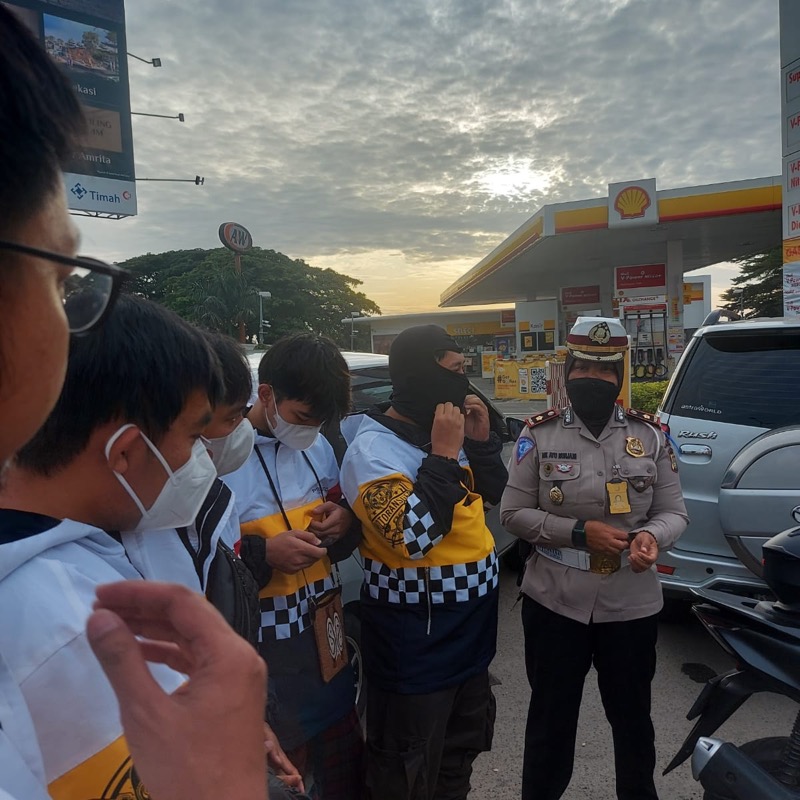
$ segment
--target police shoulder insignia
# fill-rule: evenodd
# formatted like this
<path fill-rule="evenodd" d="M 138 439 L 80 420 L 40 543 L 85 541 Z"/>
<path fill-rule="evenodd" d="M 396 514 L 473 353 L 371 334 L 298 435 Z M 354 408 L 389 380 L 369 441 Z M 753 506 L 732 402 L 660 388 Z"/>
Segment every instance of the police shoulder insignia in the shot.
<path fill-rule="evenodd" d="M 534 441 L 529 438 L 523 436 L 518 439 L 516 446 L 515 455 L 516 463 L 519 465 L 528 453 L 535 449 L 536 446 Z"/>
<path fill-rule="evenodd" d="M 625 411 L 627 417 L 645 422 L 661 430 L 661 424 L 659 419 L 656 415 L 646 412 L 630 408 Z"/>
<path fill-rule="evenodd" d="M 560 413 L 558 409 L 552 408 L 530 417 L 525 420 L 525 424 L 531 429 L 538 425 L 555 418 L 559 417 Z"/>

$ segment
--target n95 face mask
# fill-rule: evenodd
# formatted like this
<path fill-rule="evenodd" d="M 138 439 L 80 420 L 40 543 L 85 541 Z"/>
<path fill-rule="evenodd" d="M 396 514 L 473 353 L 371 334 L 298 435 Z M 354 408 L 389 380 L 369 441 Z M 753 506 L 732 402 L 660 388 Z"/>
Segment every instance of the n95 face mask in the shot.
<path fill-rule="evenodd" d="M 159 450 L 145 434 L 140 431 L 142 439 L 162 465 L 167 475 L 164 485 L 152 506 L 147 510 L 124 476 L 114 470 L 115 475 L 142 514 L 138 524 L 129 530 L 133 532 L 185 527 L 193 523 L 216 477 L 216 468 L 202 440 L 195 441 L 188 461 L 178 469 L 173 471 Z M 129 424 L 123 426 L 111 436 L 106 445 L 105 452 L 107 460 L 114 443 L 125 430 L 136 426 Z"/>

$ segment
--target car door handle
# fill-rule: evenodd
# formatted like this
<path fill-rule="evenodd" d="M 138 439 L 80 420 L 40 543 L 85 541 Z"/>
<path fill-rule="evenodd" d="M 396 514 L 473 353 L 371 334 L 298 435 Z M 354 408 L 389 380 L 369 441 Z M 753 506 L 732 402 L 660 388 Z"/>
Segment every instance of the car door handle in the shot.
<path fill-rule="evenodd" d="M 685 444 L 680 446 L 679 449 L 680 454 L 685 455 L 710 457 L 712 453 L 711 447 L 704 445 Z"/>

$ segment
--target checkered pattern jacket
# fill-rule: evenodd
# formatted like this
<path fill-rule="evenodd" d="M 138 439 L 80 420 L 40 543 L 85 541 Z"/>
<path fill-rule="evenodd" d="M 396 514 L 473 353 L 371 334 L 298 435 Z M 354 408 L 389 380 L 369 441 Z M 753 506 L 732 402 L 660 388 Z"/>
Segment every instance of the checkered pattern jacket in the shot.
<path fill-rule="evenodd" d="M 385 418 L 364 415 L 348 420 L 342 429 L 349 443 L 340 472 L 343 493 L 362 524 L 363 537 L 360 549 L 364 560 L 364 584 L 362 590 L 362 624 L 365 665 L 370 678 L 390 689 L 418 693 L 437 690 L 465 679 L 489 663 L 495 647 L 498 567 L 492 534 L 486 526 L 483 502 L 467 452 L 461 451 L 458 463 L 427 454 L 424 442 L 416 441 L 421 429 Z M 482 447 L 483 475 L 489 460 L 501 486 L 507 474 L 500 458 L 501 442 L 493 440 Z"/>

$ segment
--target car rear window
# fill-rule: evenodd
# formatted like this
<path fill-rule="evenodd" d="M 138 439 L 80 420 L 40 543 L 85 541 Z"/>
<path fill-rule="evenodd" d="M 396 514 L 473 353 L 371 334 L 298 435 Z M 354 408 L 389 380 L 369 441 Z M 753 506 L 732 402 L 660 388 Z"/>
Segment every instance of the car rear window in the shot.
<path fill-rule="evenodd" d="M 710 334 L 702 338 L 690 354 L 681 379 L 667 400 L 665 410 L 673 415 L 739 425 L 763 427 L 771 429 L 800 423 L 800 330 L 777 331 L 750 333 Z"/>
<path fill-rule="evenodd" d="M 388 401 L 392 392 L 392 388 L 388 366 L 359 369 L 351 371 L 351 388 L 354 411 L 363 411 L 380 404 Z"/>

